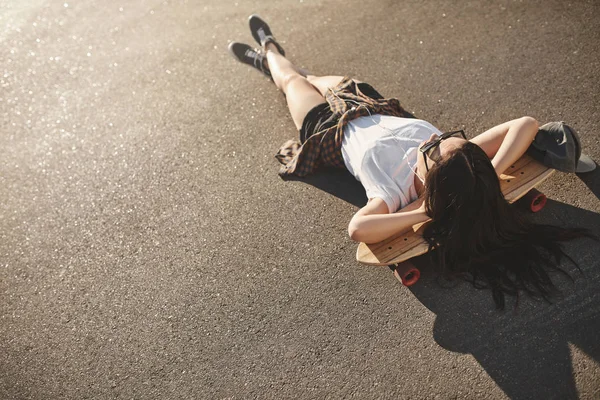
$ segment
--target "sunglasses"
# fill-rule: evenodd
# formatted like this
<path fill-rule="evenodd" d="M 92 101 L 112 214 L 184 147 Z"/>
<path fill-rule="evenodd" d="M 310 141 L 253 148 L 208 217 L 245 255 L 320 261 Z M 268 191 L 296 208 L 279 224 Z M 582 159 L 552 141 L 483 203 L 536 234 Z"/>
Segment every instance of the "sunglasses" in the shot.
<path fill-rule="evenodd" d="M 419 149 L 421 153 L 423 153 L 426 168 L 427 172 L 429 171 L 427 162 L 427 158 L 430 158 L 433 162 L 438 161 L 440 157 L 439 148 L 440 143 L 447 138 L 460 135 L 463 139 L 468 140 L 463 130 L 458 130 L 444 133 L 437 138 L 431 141 L 426 143 Z"/>

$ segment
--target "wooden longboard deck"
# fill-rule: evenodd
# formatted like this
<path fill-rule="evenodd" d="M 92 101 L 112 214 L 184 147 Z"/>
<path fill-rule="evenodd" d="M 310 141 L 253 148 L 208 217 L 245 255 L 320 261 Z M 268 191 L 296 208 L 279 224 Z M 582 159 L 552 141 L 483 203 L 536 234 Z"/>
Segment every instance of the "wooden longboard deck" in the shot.
<path fill-rule="evenodd" d="M 421 234 L 428 221 L 413 226 L 410 231 L 396 235 L 376 244 L 370 244 L 360 243 L 357 250 L 357 261 L 369 265 L 385 266 L 402 262 L 423 254 L 428 251 L 428 246 Z M 556 171 L 547 167 L 528 156 L 524 155 L 500 177 L 501 188 L 506 200 L 512 203 L 521 198 Z"/>

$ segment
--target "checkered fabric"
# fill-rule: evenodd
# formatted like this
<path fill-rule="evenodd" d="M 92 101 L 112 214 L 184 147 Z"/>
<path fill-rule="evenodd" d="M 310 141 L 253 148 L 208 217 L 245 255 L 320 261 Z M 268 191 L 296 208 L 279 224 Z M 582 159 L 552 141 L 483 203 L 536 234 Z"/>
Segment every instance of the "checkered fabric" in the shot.
<path fill-rule="evenodd" d="M 303 177 L 312 173 L 320 166 L 345 168 L 341 150 L 344 126 L 353 119 L 371 114 L 378 114 L 405 117 L 411 116 L 401 106 L 399 100 L 394 98 L 377 100 L 364 95 L 360 90 L 356 81 L 349 77 L 345 77 L 338 85 L 327 92 L 325 98 L 338 122 L 335 126 L 318 132 L 309 137 L 302 146 L 298 140 L 289 140 L 278 151 L 276 157 L 282 165 L 279 172 L 282 177 L 292 175 Z M 360 108 L 354 101 L 361 104 Z"/>

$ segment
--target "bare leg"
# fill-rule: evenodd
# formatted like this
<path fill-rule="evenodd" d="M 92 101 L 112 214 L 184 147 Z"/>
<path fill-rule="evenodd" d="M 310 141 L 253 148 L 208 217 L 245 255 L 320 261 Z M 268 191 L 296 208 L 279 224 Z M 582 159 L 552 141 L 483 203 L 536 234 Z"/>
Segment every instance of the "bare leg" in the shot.
<path fill-rule="evenodd" d="M 330 76 L 332 77 L 319 77 L 305 73 L 280 54 L 277 49 L 272 43 L 268 43 L 265 50 L 268 62 L 268 66 L 276 86 L 285 93 L 290 112 L 297 129 L 300 130 L 304 119 L 309 111 L 314 107 L 325 102 L 324 94 L 328 87 L 332 87 L 341 81 L 342 77 Z"/>
<path fill-rule="evenodd" d="M 324 96 L 328 89 L 336 86 L 340 83 L 343 78 L 342 76 L 321 76 L 321 77 L 313 75 L 308 74 L 306 77 L 309 82 Z"/>

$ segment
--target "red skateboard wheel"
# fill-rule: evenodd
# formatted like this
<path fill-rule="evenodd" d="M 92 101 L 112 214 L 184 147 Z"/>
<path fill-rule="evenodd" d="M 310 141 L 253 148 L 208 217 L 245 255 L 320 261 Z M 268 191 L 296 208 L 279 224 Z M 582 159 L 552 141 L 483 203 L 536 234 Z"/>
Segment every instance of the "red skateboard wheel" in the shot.
<path fill-rule="evenodd" d="M 396 265 L 394 269 L 394 274 L 398 280 L 400 280 L 403 285 L 408 287 L 414 285 L 419 279 L 420 275 L 420 271 L 409 262 L 405 262 Z"/>
<path fill-rule="evenodd" d="M 547 197 L 542 193 L 535 189 L 531 189 L 524 197 L 524 204 L 528 207 L 531 212 L 537 212 L 544 208 L 547 201 Z"/>

